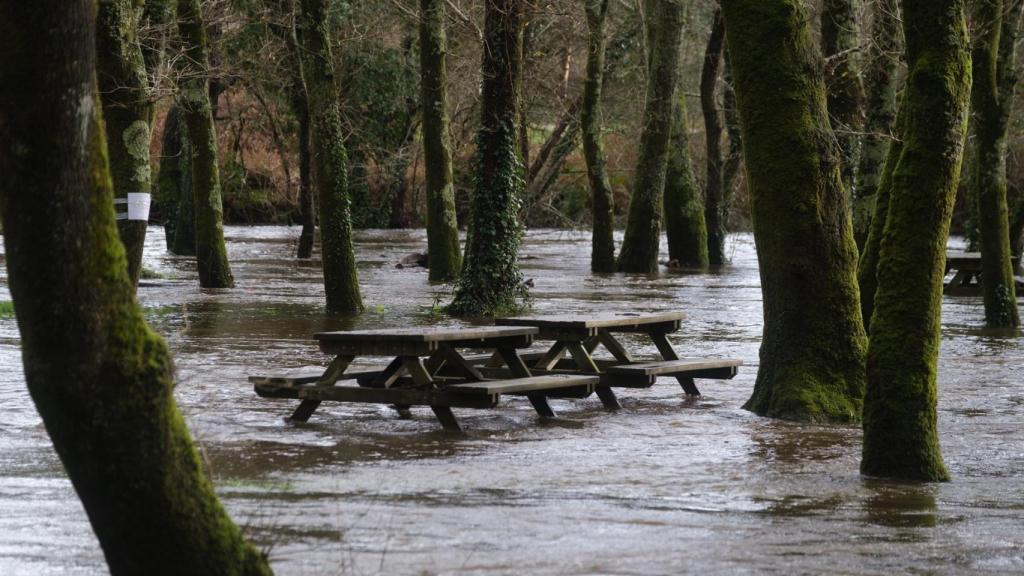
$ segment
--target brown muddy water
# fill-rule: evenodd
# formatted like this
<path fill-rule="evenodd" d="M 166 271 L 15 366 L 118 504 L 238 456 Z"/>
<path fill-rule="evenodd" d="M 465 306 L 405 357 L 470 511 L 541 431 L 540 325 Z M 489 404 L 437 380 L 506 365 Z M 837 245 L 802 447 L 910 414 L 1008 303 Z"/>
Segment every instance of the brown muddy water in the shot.
<path fill-rule="evenodd" d="M 735 380 L 703 382 L 704 397 L 689 401 L 674 382 L 663 380 L 649 390 L 623 390 L 624 411 L 608 414 L 596 399 L 553 402 L 562 418 L 542 424 L 525 400 L 511 399 L 492 411 L 456 410 L 468 432 L 460 437 L 441 432 L 429 409 L 415 409 L 413 420 L 399 420 L 387 407 L 325 404 L 305 426 L 284 423 L 294 403 L 259 399 L 246 382 L 246 375 L 326 364 L 310 337 L 316 330 L 458 323 L 433 309 L 448 299 L 448 287 L 430 285 L 423 269 L 394 269 L 401 256 L 426 247 L 421 231 L 359 233 L 356 244 L 367 313 L 352 322 L 324 317 L 318 263 L 293 260 L 297 228 L 255 227 L 227 229 L 237 289 L 200 292 L 193 263 L 164 253 L 161 229 L 150 229 L 145 264 L 165 277 L 139 289 L 148 320 L 169 341 L 176 358 L 179 383 L 176 394 L 226 507 L 282 574 L 934 574 L 1024 574 L 1024 339 L 984 332 L 979 299 L 945 297 L 940 374 L 940 437 L 953 482 L 937 485 L 904 485 L 865 479 L 858 474 L 861 433 L 857 427 L 803 426 L 758 418 L 741 409 L 755 381 L 762 318 L 759 281 L 752 239 L 743 235 L 730 237 L 731 267 L 712 275 L 591 276 L 588 235 L 561 231 L 531 231 L 523 247 L 525 275 L 533 280 L 536 312 L 567 312 L 683 310 L 688 316 L 673 342 L 684 355 L 738 357 L 747 363 Z M 0 320 L 0 575 L 105 574 L 101 552 L 24 387 L 15 320 Z M 10 299 L 3 277 L 0 299 Z"/>

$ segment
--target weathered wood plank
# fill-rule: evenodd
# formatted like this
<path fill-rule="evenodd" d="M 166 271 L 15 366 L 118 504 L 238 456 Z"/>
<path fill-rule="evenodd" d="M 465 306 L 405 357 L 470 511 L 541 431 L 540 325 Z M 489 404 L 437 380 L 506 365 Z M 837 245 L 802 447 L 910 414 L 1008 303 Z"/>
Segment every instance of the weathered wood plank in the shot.
<path fill-rule="evenodd" d="M 309 384 L 317 382 L 323 376 L 323 370 L 315 372 L 302 372 L 275 376 L 265 375 L 255 375 L 247 377 L 250 384 L 267 384 L 280 386 L 291 385 L 295 386 Z M 383 369 L 372 369 L 368 370 L 347 372 L 341 376 L 340 380 L 348 380 L 366 378 L 371 378 L 381 373 Z"/>
<path fill-rule="evenodd" d="M 526 326 L 515 327 L 505 326 L 470 326 L 466 327 L 433 327 L 395 328 L 372 330 L 338 331 L 316 333 L 314 337 L 320 341 L 343 342 L 447 342 L 466 341 L 519 336 L 531 336 L 538 333 L 537 329 Z"/>
<path fill-rule="evenodd" d="M 539 391 L 552 390 L 597 384 L 600 380 L 600 376 L 548 374 L 550 375 L 534 376 L 530 377 L 455 384 L 444 386 L 443 390 L 459 392 L 469 394 L 482 394 L 486 395 L 499 394 L 512 394 Z"/>
<path fill-rule="evenodd" d="M 591 315 L 571 314 L 528 316 L 513 317 L 496 319 L 496 324 L 504 326 L 535 326 L 540 328 L 583 329 L 634 327 L 649 324 L 669 323 L 681 321 L 684 316 L 682 312 L 657 312 L 653 313 L 612 313 Z"/>
<path fill-rule="evenodd" d="M 685 358 L 683 359 L 644 363 L 628 364 L 622 364 L 608 367 L 605 371 L 609 374 L 634 374 L 648 376 L 691 374 L 697 372 L 705 373 L 717 370 L 723 370 L 734 375 L 734 369 L 742 365 L 742 360 L 734 359 L 713 359 Z"/>
<path fill-rule="evenodd" d="M 443 389 L 437 390 L 426 390 L 399 388 L 374 388 L 350 386 L 337 386 L 326 388 L 311 386 L 294 387 L 290 386 L 255 385 L 254 389 L 260 397 L 345 402 L 387 404 L 404 407 L 413 406 L 429 406 L 433 405 L 466 408 L 485 409 L 495 407 L 498 403 L 498 395 L 468 394 Z"/>

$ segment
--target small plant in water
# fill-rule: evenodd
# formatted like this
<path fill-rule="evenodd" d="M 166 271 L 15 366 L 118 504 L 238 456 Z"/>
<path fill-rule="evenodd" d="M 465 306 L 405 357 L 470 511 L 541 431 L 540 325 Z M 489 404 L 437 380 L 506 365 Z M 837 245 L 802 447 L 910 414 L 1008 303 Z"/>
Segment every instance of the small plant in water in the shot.
<path fill-rule="evenodd" d="M 15 317 L 15 314 L 13 302 L 7 301 L 0 301 L 0 319 L 10 319 Z"/>

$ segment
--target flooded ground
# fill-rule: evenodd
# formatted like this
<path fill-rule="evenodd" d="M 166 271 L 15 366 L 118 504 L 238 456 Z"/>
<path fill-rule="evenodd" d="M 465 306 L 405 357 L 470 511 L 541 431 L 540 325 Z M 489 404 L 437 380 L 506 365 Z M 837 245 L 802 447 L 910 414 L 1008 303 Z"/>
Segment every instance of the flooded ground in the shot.
<path fill-rule="evenodd" d="M 526 400 L 511 399 L 492 411 L 456 410 L 468 432 L 461 437 L 443 433 L 428 409 L 414 409 L 413 420 L 399 420 L 388 408 L 359 405 L 324 405 L 305 426 L 283 422 L 295 402 L 259 399 L 245 377 L 327 362 L 309 337 L 318 330 L 457 323 L 436 310 L 450 296 L 445 286 L 431 286 L 423 269 L 394 269 L 401 256 L 426 248 L 419 231 L 359 233 L 357 249 L 367 314 L 350 323 L 324 317 L 318 263 L 293 259 L 297 228 L 228 228 L 229 252 L 239 286 L 233 290 L 199 291 L 193 263 L 164 253 L 161 229 L 150 229 L 145 264 L 166 278 L 147 282 L 138 292 L 150 323 L 170 341 L 180 378 L 176 394 L 228 510 L 260 547 L 268 550 L 277 574 L 817 574 L 1024 574 L 1024 339 L 984 332 L 979 298 L 944 299 L 939 418 L 943 450 L 954 482 L 938 485 L 904 485 L 867 480 L 858 474 L 861 433 L 857 427 L 802 426 L 758 418 L 740 409 L 754 385 L 761 328 L 761 297 L 751 237 L 730 237 L 731 267 L 714 275 L 591 276 L 588 235 L 561 231 L 531 231 L 522 250 L 525 275 L 533 280 L 536 312 L 570 312 L 683 310 L 687 316 L 673 342 L 684 355 L 738 357 L 747 363 L 734 381 L 699 381 L 704 397 L 687 400 L 674 380 L 619 394 L 625 409 L 612 415 L 595 399 L 553 402 L 562 419 L 541 424 Z M 0 575 L 105 573 L 101 552 L 24 387 L 16 326 L 12 318 L 0 324 Z M 0 299 L 9 299 L 4 280 Z"/>

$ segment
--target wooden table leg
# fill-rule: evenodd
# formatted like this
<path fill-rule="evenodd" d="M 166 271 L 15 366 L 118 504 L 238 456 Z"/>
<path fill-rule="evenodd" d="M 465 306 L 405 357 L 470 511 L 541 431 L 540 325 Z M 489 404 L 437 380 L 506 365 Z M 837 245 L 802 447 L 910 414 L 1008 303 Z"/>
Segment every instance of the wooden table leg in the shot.
<path fill-rule="evenodd" d="M 613 335 L 609 330 L 601 328 L 599 331 L 597 338 L 614 357 L 621 363 L 631 363 L 634 361 L 631 355 Z"/>
<path fill-rule="evenodd" d="M 355 356 L 343 355 L 339 355 L 331 362 L 315 386 L 320 387 L 328 387 L 333 386 L 344 373 Z M 320 404 L 320 400 L 315 400 L 308 399 L 302 401 L 298 407 L 294 410 L 288 420 L 298 422 L 307 422 L 310 417 Z"/>
<path fill-rule="evenodd" d="M 403 365 L 410 375 L 417 386 L 428 390 L 434 388 L 435 384 L 433 378 L 418 356 L 402 356 L 401 359 Z M 450 407 L 444 406 L 432 406 L 430 407 L 445 430 L 454 431 L 458 432 L 463 431 Z"/>
<path fill-rule="evenodd" d="M 541 370 L 551 370 L 558 362 L 564 354 L 566 349 L 566 343 L 561 341 L 556 341 L 544 356 L 534 364 L 534 367 Z"/>
<path fill-rule="evenodd" d="M 532 375 L 529 369 L 518 353 L 515 348 L 498 348 L 497 351 L 508 367 L 513 377 L 518 378 L 526 378 Z M 527 397 L 538 414 L 544 418 L 556 418 L 557 415 L 549 403 L 546 395 L 542 394 L 528 394 Z"/>
<path fill-rule="evenodd" d="M 662 356 L 662 360 L 678 360 L 679 356 L 675 351 L 664 332 L 653 332 L 649 334 Z M 701 394 L 695 383 L 693 378 L 682 376 L 676 376 L 677 381 L 679 382 L 685 393 L 689 396 L 700 396 Z"/>
<path fill-rule="evenodd" d="M 595 374 L 600 373 L 600 371 L 593 359 L 582 344 L 578 342 L 566 342 L 566 347 L 581 371 Z M 621 406 L 611 388 L 606 386 L 597 386 L 595 391 L 599 398 L 607 409 L 614 410 L 621 409 Z"/>
<path fill-rule="evenodd" d="M 442 406 L 431 406 L 432 410 L 444 429 L 448 431 L 457 432 L 462 432 L 462 428 L 455 417 L 450 407 Z"/>

